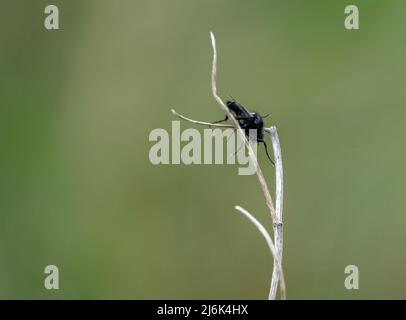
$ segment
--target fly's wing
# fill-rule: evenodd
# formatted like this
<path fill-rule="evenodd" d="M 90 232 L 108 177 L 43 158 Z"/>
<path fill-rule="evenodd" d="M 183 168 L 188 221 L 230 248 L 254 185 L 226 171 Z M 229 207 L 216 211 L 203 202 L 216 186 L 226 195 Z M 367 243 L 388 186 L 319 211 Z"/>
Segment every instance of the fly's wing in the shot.
<path fill-rule="evenodd" d="M 233 99 L 227 101 L 227 106 L 237 119 L 238 118 L 247 118 L 251 117 L 251 115 L 245 107 L 235 99 Z"/>
<path fill-rule="evenodd" d="M 230 110 L 234 115 L 239 123 L 240 127 L 245 130 L 245 134 L 251 141 L 250 133 L 249 129 L 258 129 L 255 125 L 254 117 L 242 104 L 237 101 L 233 99 L 228 101 L 227 100 L 227 105 Z M 256 137 L 254 137 L 254 140 L 256 140 Z"/>

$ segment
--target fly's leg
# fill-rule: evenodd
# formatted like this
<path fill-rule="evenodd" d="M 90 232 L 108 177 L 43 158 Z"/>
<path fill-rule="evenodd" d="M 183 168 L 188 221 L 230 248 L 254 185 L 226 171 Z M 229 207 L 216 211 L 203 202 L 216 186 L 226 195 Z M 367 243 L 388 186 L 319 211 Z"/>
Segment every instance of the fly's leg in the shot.
<path fill-rule="evenodd" d="M 228 120 L 228 116 L 224 116 L 226 117 L 222 120 L 219 120 L 211 123 L 213 124 L 225 122 Z"/>
<path fill-rule="evenodd" d="M 266 154 L 268 158 L 272 164 L 274 167 L 275 165 L 275 163 L 274 162 L 270 156 L 268 152 L 268 150 L 266 142 L 263 140 L 260 139 L 256 141 L 260 142 L 264 144 Z"/>

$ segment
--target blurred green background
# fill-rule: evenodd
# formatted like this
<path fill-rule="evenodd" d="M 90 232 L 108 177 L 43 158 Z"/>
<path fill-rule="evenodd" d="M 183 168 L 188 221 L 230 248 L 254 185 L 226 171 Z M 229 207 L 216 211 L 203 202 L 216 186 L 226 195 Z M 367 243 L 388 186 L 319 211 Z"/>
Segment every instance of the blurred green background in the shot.
<path fill-rule="evenodd" d="M 237 204 L 252 212 L 270 229 L 271 223 L 256 176 L 238 176 L 236 165 L 152 165 L 149 161 L 149 133 L 156 128 L 171 129 L 171 108 L 197 119 L 214 120 L 224 117 L 210 94 L 211 49 L 208 31 L 215 32 L 219 51 L 218 92 L 224 97 L 231 94 L 253 110 L 272 115 L 266 122 L 277 126 L 282 144 L 285 174 L 285 238 L 284 267 L 289 299 L 321 299 L 406 298 L 405 214 L 406 204 L 405 136 L 406 4 L 403 0 L 291 1 L 86 0 L 54 1 L 0 0 L 0 298 L 222 299 L 267 299 L 272 261 L 264 241 L 255 228 L 232 208 Z M 360 31 L 348 31 L 343 27 L 346 4 L 357 4 L 360 11 Z M 44 7 L 49 4 L 58 5 L 60 12 L 60 31 L 49 31 L 44 28 Z M 44 267 L 49 264 L 58 265 L 60 273 L 60 291 L 44 290 Z M 360 273 L 360 290 L 344 289 L 344 267 L 351 264 L 358 265 Z M 273 169 L 261 151 L 260 159 L 273 191 Z M 187 123 L 181 123 L 182 128 L 192 127 Z"/>

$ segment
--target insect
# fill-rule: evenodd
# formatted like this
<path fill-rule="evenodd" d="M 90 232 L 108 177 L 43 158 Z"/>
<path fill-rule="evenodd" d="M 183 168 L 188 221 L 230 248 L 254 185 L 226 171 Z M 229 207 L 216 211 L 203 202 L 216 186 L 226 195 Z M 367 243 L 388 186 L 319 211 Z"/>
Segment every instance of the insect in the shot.
<path fill-rule="evenodd" d="M 240 127 L 245 131 L 245 134 L 248 140 L 253 140 L 264 144 L 266 154 L 273 166 L 274 162 L 269 155 L 267 145 L 264 139 L 264 124 L 263 119 L 269 116 L 269 114 L 262 116 L 256 112 L 249 112 L 243 105 L 233 98 L 226 101 L 227 106 L 234 116 L 239 123 Z M 218 123 L 224 122 L 228 120 L 228 116 L 226 116 L 225 119 L 213 122 L 213 124 Z M 256 135 L 254 136 L 250 135 L 250 130 L 256 129 Z"/>

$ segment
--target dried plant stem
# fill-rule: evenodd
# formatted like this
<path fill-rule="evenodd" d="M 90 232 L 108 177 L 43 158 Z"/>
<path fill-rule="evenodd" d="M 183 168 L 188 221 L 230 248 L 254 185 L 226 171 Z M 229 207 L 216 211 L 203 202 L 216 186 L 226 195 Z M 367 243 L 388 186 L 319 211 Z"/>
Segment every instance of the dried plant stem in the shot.
<path fill-rule="evenodd" d="M 269 247 L 274 258 L 274 264 L 270 289 L 269 294 L 269 299 L 273 301 L 276 297 L 279 282 L 280 284 L 280 293 L 281 299 L 286 299 L 286 286 L 282 266 L 283 240 L 282 207 L 283 209 L 283 170 L 280 144 L 276 128 L 277 127 L 263 128 L 270 135 L 272 142 L 275 161 L 276 179 L 276 188 L 275 207 L 264 176 L 258 162 L 257 157 L 244 132 L 235 118 L 226 105 L 218 95 L 216 82 L 217 70 L 217 54 L 215 37 L 211 31 L 210 33 L 213 51 L 212 69 L 211 76 L 212 94 L 216 101 L 231 121 L 233 125 L 217 124 L 194 120 L 186 117 L 178 113 L 172 109 L 173 114 L 186 121 L 196 124 L 212 127 L 235 128 L 243 141 L 248 151 L 251 163 L 254 165 L 255 171 L 258 178 L 273 222 L 274 238 L 275 246 L 265 228 L 246 210 L 238 206 L 236 208 L 250 219 L 266 239 Z"/>
<path fill-rule="evenodd" d="M 277 245 L 275 254 L 274 255 L 274 267 L 269 295 L 270 300 L 275 300 L 279 279 L 281 282 L 281 299 L 286 299 L 286 289 L 281 262 L 282 258 L 283 234 L 282 221 L 283 185 L 283 180 L 282 161 L 278 136 L 275 127 L 271 127 L 269 130 L 271 136 L 275 158 L 276 178 L 277 189 L 276 194 L 279 212 L 278 215 L 273 204 L 272 197 L 261 169 L 256 156 L 243 131 L 242 131 L 238 122 L 228 108 L 217 94 L 216 75 L 217 77 L 217 54 L 215 37 L 211 31 L 210 33 L 213 51 L 212 70 L 211 82 L 212 84 L 212 93 L 215 99 L 231 121 L 241 136 L 249 152 L 250 159 L 254 165 L 256 173 L 258 177 L 273 222 L 275 241 Z"/>

